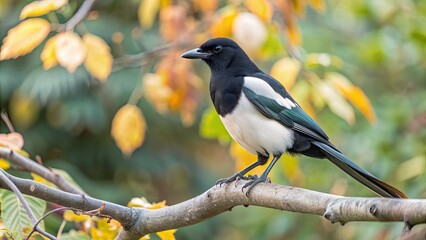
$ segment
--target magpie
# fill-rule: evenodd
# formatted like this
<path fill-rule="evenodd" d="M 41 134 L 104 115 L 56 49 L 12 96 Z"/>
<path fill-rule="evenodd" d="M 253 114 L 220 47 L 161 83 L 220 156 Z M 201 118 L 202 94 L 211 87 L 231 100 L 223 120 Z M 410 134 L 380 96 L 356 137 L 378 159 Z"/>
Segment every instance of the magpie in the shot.
<path fill-rule="evenodd" d="M 227 183 L 242 179 L 249 180 L 241 190 L 247 189 L 246 194 L 260 182 L 267 182 L 269 173 L 282 154 L 287 152 L 291 154 L 301 154 L 316 158 L 326 158 L 355 179 L 383 197 L 398 198 L 408 198 L 405 194 L 394 187 L 382 181 L 349 159 L 330 142 L 328 136 L 320 127 L 298 104 L 278 81 L 258 68 L 236 42 L 227 38 L 214 38 L 203 43 L 200 47 L 184 53 L 181 57 L 189 59 L 201 59 L 208 65 L 211 71 L 210 88 L 210 97 L 221 120 L 231 137 L 250 153 L 257 154 L 257 161 L 253 163 L 241 171 L 228 178 L 220 179 L 217 184 Z M 261 176 L 245 176 L 248 172 L 256 167 L 267 163 L 270 155 L 274 157 Z"/>

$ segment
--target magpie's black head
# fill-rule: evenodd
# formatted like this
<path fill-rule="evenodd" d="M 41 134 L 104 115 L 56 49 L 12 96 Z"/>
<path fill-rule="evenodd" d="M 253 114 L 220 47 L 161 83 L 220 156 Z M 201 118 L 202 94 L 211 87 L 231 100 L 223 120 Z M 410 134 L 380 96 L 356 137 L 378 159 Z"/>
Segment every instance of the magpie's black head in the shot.
<path fill-rule="evenodd" d="M 224 70 L 228 68 L 232 68 L 235 70 L 238 68 L 245 68 L 249 67 L 258 69 L 250 59 L 237 43 L 230 39 L 226 38 L 214 38 L 209 40 L 204 43 L 198 48 L 189 51 L 185 53 L 181 56 L 182 58 L 193 59 L 202 59 L 208 64 L 212 71 L 220 71 Z"/>

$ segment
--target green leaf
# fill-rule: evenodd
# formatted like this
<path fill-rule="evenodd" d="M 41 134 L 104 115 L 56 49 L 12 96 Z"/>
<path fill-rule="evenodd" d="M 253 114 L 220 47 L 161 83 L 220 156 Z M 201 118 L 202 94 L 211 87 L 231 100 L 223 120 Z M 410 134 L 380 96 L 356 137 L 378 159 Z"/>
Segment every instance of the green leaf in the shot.
<path fill-rule="evenodd" d="M 37 68 L 28 75 L 23 83 L 19 88 L 20 94 L 28 95 L 30 97 L 38 100 L 40 104 L 44 106 L 53 101 L 73 94 L 80 93 L 85 89 L 88 89 L 91 79 L 88 73 L 81 68 L 80 68 L 73 74 L 69 73 L 66 69 L 59 67 L 54 67 L 48 70 L 46 70 Z"/>
<path fill-rule="evenodd" d="M 70 230 L 68 233 L 62 234 L 61 238 L 59 239 L 64 240 L 90 240 L 90 236 L 86 233 L 81 231 Z"/>
<path fill-rule="evenodd" d="M 26 228 L 32 229 L 33 225 L 27 213 L 23 207 L 16 194 L 10 191 L 6 190 L 1 190 L 1 220 L 3 218 L 4 226 L 12 232 L 14 239 L 23 239 L 25 235 L 23 230 Z M 42 217 L 46 209 L 46 201 L 30 196 L 24 195 L 24 197 L 34 214 L 37 219 Z M 44 230 L 44 225 L 43 222 L 38 225 Z"/>
<path fill-rule="evenodd" d="M 230 136 L 223 125 L 219 117 L 214 108 L 215 107 L 211 107 L 205 111 L 202 117 L 199 131 L 201 136 L 208 139 L 216 139 L 221 143 L 223 144 L 228 143 L 232 140 Z"/>

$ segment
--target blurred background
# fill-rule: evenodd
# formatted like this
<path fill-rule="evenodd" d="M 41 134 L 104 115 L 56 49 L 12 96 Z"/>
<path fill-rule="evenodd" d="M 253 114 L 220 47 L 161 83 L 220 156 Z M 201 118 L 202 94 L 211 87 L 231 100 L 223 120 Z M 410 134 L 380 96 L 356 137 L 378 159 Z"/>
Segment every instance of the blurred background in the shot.
<path fill-rule="evenodd" d="M 179 59 L 180 54 L 212 37 L 225 36 L 235 39 L 264 71 L 277 76 L 306 110 L 316 119 L 337 146 L 349 157 L 377 176 L 400 189 L 413 198 L 426 198 L 426 2 L 419 0 L 358 0 L 350 1 L 328 0 L 230 1 L 104 0 L 96 2 L 87 16 L 73 31 L 79 35 L 90 33 L 103 39 L 109 45 L 114 61 L 107 77 L 101 81 L 85 64 L 72 73 L 61 65 L 46 69 L 40 56 L 47 40 L 57 34 L 54 28 L 41 45 L 29 54 L 18 58 L 0 61 L 0 108 L 7 113 L 16 129 L 25 137 L 24 149 L 32 156 L 39 155 L 46 166 L 65 170 L 91 196 L 126 205 L 132 197 L 145 197 L 150 202 L 166 201 L 169 206 L 196 196 L 213 186 L 217 179 L 227 177 L 254 159 L 230 140 L 211 107 L 208 90 L 210 74 L 206 64 Z M 330 223 L 322 217 L 251 207 L 239 207 L 196 225 L 180 229 L 175 234 L 177 239 L 397 239 L 402 229 L 402 224 L 382 223 L 350 223 L 344 226 Z M 377 196 L 366 188 L 349 177 L 329 162 L 310 158 L 284 156 L 272 172 L 272 182 L 347 196 Z M 10 29 L 20 23 L 19 13 L 30 1 L 0 0 L 0 39 L 4 39 Z M 84 2 L 69 0 L 68 4 L 42 17 L 53 24 L 65 23 Z M 116 112 L 127 104 L 138 107 L 142 114 L 134 129 L 131 121 L 120 125 Z M 119 136 L 110 133 L 113 127 L 117 132 L 136 131 L 144 143 L 122 143 Z M 48 219 L 47 228 L 56 233 L 62 220 L 59 216 Z M 6 125 L 0 122 L 0 133 L 8 133 Z"/>

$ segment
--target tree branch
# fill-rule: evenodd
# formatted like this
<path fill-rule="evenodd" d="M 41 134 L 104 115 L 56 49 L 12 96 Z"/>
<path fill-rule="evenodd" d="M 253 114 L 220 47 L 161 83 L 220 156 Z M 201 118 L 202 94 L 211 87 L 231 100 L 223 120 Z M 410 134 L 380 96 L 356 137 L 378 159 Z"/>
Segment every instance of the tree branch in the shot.
<path fill-rule="evenodd" d="M 69 183 L 65 178 L 40 164 L 28 158 L 9 149 L 8 148 L 0 147 L 0 158 L 8 159 L 11 162 L 23 168 L 27 171 L 35 173 L 39 175 L 45 179 L 53 183 L 63 190 L 71 193 L 82 194 L 84 193 L 81 190 Z"/>
<path fill-rule="evenodd" d="M 345 197 L 322 193 L 309 190 L 273 184 L 260 184 L 253 189 L 248 197 L 240 190 L 246 182 L 241 180 L 236 185 L 232 183 L 222 187 L 215 186 L 204 193 L 192 199 L 169 207 L 156 210 L 145 211 L 132 228 L 121 231 L 117 239 L 135 239 L 148 233 L 155 232 L 192 225 L 231 209 L 239 205 L 252 205 L 288 211 L 324 216 L 333 223 L 338 222 L 345 223 L 353 221 L 394 221 L 409 222 L 414 225 L 426 222 L 426 200 L 407 199 Z"/>
<path fill-rule="evenodd" d="M 86 17 L 95 1 L 96 0 L 85 0 L 81 6 L 80 7 L 78 11 L 74 14 L 72 18 L 68 20 L 66 24 L 63 24 L 65 25 L 60 27 L 64 28 L 67 31 L 74 29 L 77 24 L 79 23 Z"/>
<path fill-rule="evenodd" d="M 101 200 L 96 199 L 82 194 L 75 194 L 66 192 L 52 188 L 32 180 L 19 178 L 4 172 L 5 176 L 12 181 L 15 186 L 24 194 L 30 195 L 44 200 L 49 202 L 58 204 L 63 206 L 82 210 L 83 211 L 89 211 L 95 209 L 99 209 L 103 205 L 101 213 L 115 219 L 121 223 L 125 227 L 134 223 L 133 209 L 127 207 Z M 0 179 L 0 188 L 7 189 L 11 189 L 4 181 Z"/>
<path fill-rule="evenodd" d="M 152 59 L 155 58 L 161 57 L 166 51 L 173 47 L 175 47 L 175 44 L 164 44 L 147 51 L 140 53 L 132 55 L 125 55 L 118 58 L 114 59 L 113 64 L 113 71 L 115 71 L 119 70 L 123 68 L 136 68 L 147 65 L 147 64 L 152 63 Z"/>
<path fill-rule="evenodd" d="M 248 197 L 240 190 L 246 181 L 241 180 L 236 184 L 232 183 L 227 185 L 213 187 L 197 197 L 175 205 L 164 208 L 153 210 L 131 208 L 100 200 L 83 195 L 69 193 L 54 189 L 34 181 L 15 177 L 9 174 L 4 174 L 17 186 L 22 193 L 34 196 L 63 206 L 76 208 L 85 211 L 98 208 L 104 204 L 102 213 L 116 219 L 123 225 L 123 229 L 115 239 L 138 239 L 147 234 L 164 230 L 184 227 L 198 223 L 229 210 L 238 205 L 252 205 L 288 211 L 318 215 L 323 215 L 333 223 L 338 222 L 345 223 L 353 221 L 392 221 L 409 222 L 411 226 L 426 222 L 426 200 L 412 199 L 366 198 L 344 197 L 297 188 L 266 183 L 260 184 L 253 189 Z M 3 179 L 0 183 L 0 188 L 10 189 Z"/>
<path fill-rule="evenodd" d="M 153 60 L 159 58 L 163 56 L 172 50 L 183 48 L 184 49 L 190 46 L 185 42 L 178 41 L 173 43 L 165 43 L 143 52 L 131 55 L 124 55 L 114 59 L 113 64 L 113 71 L 117 71 L 126 68 L 137 68 L 145 66 L 153 62 Z"/>

